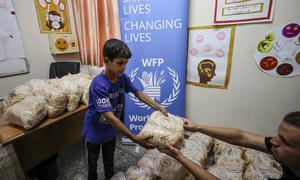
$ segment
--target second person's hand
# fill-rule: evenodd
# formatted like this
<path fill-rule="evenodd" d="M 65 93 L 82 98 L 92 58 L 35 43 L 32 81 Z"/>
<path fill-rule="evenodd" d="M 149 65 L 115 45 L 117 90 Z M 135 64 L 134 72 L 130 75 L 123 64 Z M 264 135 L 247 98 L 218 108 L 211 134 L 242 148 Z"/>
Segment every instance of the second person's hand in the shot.
<path fill-rule="evenodd" d="M 192 132 L 196 132 L 197 130 L 197 124 L 196 124 L 189 120 L 184 118 L 182 118 L 184 122 L 184 126 L 183 124 L 185 130 L 191 131 Z"/>

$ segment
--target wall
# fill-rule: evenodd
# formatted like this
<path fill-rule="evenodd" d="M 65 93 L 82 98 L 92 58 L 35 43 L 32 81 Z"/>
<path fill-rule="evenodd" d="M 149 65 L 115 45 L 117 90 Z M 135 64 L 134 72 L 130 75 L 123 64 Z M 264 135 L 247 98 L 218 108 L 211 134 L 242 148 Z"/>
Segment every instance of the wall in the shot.
<path fill-rule="evenodd" d="M 198 87 L 186 84 L 186 116 L 191 120 L 208 125 L 234 127 L 240 128 L 254 132 L 261 133 L 265 135 L 271 135 L 276 132 L 277 127 L 284 115 L 291 111 L 300 111 L 300 76 L 289 78 L 285 78 L 273 77 L 259 70 L 254 59 L 254 51 L 259 37 L 266 32 L 271 29 L 285 23 L 296 21 L 300 22 L 299 0 L 288 0 L 290 1 L 277 0 L 275 7 L 274 19 L 272 23 L 262 23 L 239 25 L 236 28 L 231 74 L 229 85 L 227 90 Z M 190 6 L 189 27 L 193 27 L 209 25 L 213 25 L 214 0 L 190 0 Z"/>
<path fill-rule="evenodd" d="M 10 90 L 14 87 L 18 85 L 23 84 L 27 81 L 34 78 L 41 79 L 47 79 L 49 76 L 49 71 L 50 63 L 55 61 L 66 60 L 79 60 L 79 53 L 62 55 L 51 56 L 50 49 L 48 41 L 48 35 L 40 33 L 38 21 L 36 12 L 35 7 L 34 0 L 12 0 L 15 6 L 17 18 L 22 37 L 26 55 L 28 62 L 30 66 L 30 73 L 22 75 L 0 78 L 0 98 L 7 96 Z M 71 0 L 68 0 L 68 5 L 71 25 L 72 33 L 76 33 L 75 30 L 73 15 Z"/>

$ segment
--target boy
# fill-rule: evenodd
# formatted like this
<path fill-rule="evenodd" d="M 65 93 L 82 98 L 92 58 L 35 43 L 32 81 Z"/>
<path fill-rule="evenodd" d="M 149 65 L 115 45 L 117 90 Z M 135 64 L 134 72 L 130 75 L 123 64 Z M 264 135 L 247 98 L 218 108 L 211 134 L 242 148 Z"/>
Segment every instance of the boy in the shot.
<path fill-rule="evenodd" d="M 106 66 L 104 71 L 94 78 L 90 86 L 89 93 L 89 100 L 88 109 L 85 117 L 83 135 L 84 133 L 85 142 L 87 150 L 87 154 L 86 155 L 88 163 L 88 179 L 91 180 L 97 179 L 97 161 L 99 156 L 100 146 L 102 146 L 102 153 L 105 176 L 106 179 L 110 179 L 114 173 L 114 161 L 115 141 L 115 137 L 118 131 L 136 143 L 137 143 L 146 148 L 153 148 L 153 146 L 147 143 L 147 141 L 138 136 L 134 136 L 123 124 L 120 119 L 123 107 L 125 93 L 131 92 L 141 101 L 147 104 L 153 108 L 161 112 L 167 116 L 168 112 L 162 107 L 144 93 L 137 90 L 137 89 L 132 83 L 129 78 L 124 72 L 128 61 L 131 57 L 131 53 L 127 45 L 122 41 L 115 39 L 110 39 L 104 44 L 103 51 L 104 61 Z"/>

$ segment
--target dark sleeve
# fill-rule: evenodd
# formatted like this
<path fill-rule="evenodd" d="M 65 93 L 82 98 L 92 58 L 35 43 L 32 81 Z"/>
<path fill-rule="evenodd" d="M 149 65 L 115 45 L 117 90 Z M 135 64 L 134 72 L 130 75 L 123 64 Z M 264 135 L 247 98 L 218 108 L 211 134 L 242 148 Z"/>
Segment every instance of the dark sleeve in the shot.
<path fill-rule="evenodd" d="M 272 145 L 271 142 L 272 137 L 265 137 L 265 144 L 269 152 L 271 152 Z"/>

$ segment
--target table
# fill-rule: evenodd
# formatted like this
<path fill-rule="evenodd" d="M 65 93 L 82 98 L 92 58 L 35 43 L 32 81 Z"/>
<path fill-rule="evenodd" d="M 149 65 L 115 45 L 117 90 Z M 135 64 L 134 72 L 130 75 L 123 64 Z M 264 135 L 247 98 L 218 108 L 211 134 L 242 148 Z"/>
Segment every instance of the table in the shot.
<path fill-rule="evenodd" d="M 53 118 L 49 119 L 45 119 L 37 126 L 31 130 L 27 130 L 12 124 L 0 124 L 0 142 L 7 151 L 8 155 L 14 166 L 18 179 L 26 179 L 25 172 L 35 166 L 49 157 L 61 151 L 65 146 L 73 143 L 79 140 L 81 136 L 82 132 L 83 122 L 85 113 L 87 109 L 87 105 L 81 105 L 77 109 L 71 112 L 67 112 L 60 116 Z"/>

